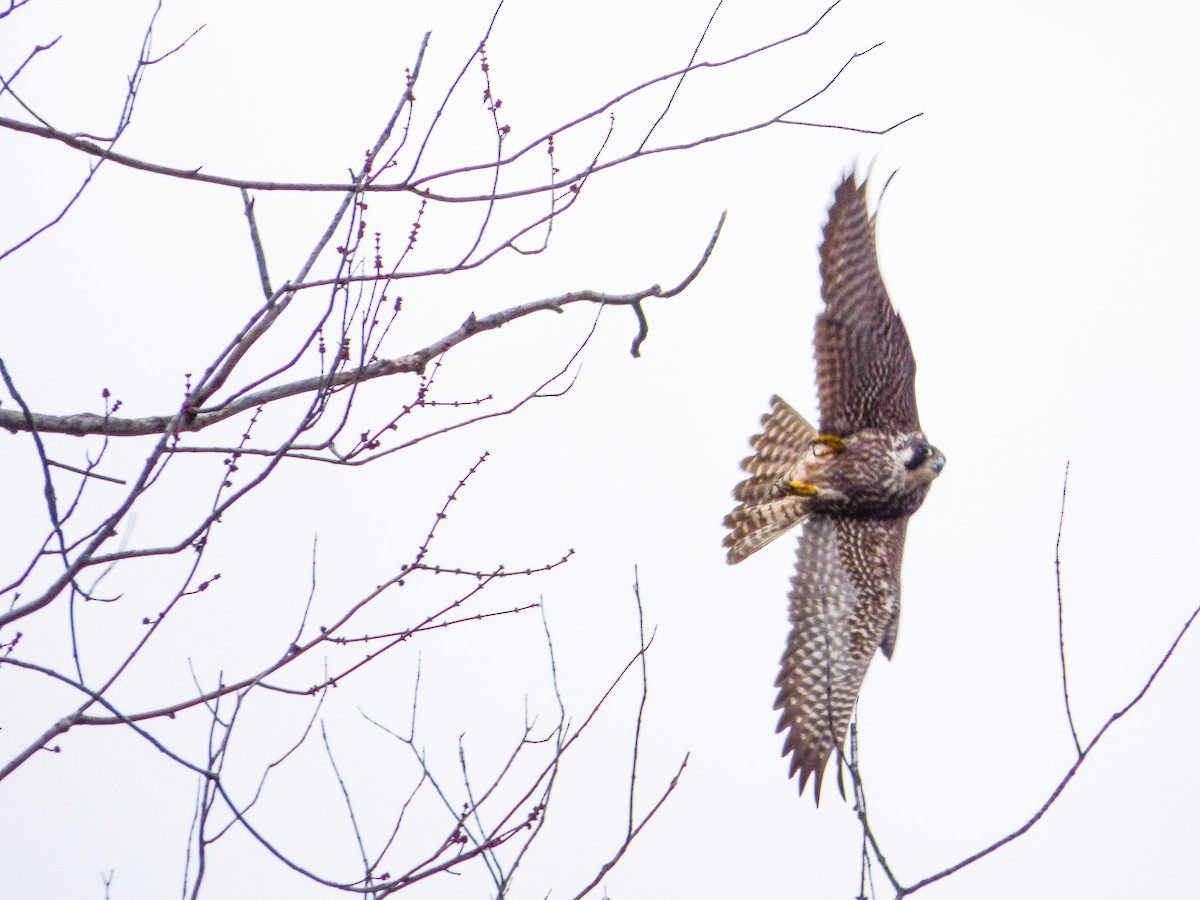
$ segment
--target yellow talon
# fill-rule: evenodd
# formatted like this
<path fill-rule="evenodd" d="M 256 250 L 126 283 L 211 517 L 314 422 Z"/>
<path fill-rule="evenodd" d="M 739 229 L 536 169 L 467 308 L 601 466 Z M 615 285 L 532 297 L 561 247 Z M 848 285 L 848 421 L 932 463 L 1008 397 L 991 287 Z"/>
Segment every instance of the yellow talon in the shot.
<path fill-rule="evenodd" d="M 812 447 L 814 455 L 818 457 L 822 457 L 843 452 L 846 448 L 845 440 L 835 435 L 828 434 L 815 436 L 812 441 Z"/>
<path fill-rule="evenodd" d="M 799 481 L 780 481 L 779 486 L 780 490 L 785 494 L 794 496 L 813 497 L 817 495 L 818 490 L 813 484 Z"/>

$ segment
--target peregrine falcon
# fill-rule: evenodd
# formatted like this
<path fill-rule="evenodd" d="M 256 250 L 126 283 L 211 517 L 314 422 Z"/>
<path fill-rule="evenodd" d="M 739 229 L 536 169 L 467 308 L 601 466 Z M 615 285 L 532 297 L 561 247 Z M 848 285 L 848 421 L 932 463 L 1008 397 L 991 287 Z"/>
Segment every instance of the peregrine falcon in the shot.
<path fill-rule="evenodd" d="M 915 363 L 906 330 L 891 304 L 878 268 L 873 218 L 868 212 L 865 183 L 858 187 L 852 173 L 837 187 L 820 248 L 821 293 L 826 307 L 817 317 L 814 339 L 821 429 L 817 430 L 779 396 L 773 397 L 760 434 L 751 439 L 754 454 L 741 463 L 749 476 L 733 490 L 738 506 L 725 518 L 727 562 L 738 563 L 797 524 L 803 523 L 789 598 L 790 631 L 777 682 L 778 731 L 787 731 L 782 755 L 791 754 L 789 777 L 799 772 L 800 793 L 812 775 L 817 803 L 826 764 L 842 745 L 865 673 L 878 648 L 890 659 L 896 643 L 900 603 L 900 570 L 908 518 L 918 509 L 946 460 L 921 431 L 915 396 Z"/>

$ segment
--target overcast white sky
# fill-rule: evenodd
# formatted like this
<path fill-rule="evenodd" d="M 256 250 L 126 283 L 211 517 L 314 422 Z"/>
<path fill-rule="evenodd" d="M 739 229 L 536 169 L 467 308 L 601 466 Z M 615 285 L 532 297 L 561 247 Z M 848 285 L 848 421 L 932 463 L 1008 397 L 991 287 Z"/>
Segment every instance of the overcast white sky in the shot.
<path fill-rule="evenodd" d="M 719 548 L 738 463 L 772 392 L 815 417 L 811 330 L 819 305 L 816 247 L 833 187 L 850 166 L 891 183 L 877 221 L 881 268 L 915 346 L 922 425 L 949 463 L 910 527 L 896 658 L 874 662 L 859 702 L 862 760 L 876 833 L 901 881 L 913 882 L 985 846 L 1036 812 L 1074 759 L 1059 682 L 1053 557 L 1064 465 L 1072 463 L 1063 550 L 1067 650 L 1077 727 L 1085 741 L 1137 691 L 1197 602 L 1196 363 L 1195 229 L 1199 12 L 1190 4 L 842 2 L 810 37 L 764 60 L 691 78 L 656 135 L 673 141 L 737 127 L 815 91 L 851 54 L 883 40 L 802 117 L 870 129 L 925 114 L 885 137 L 789 126 L 632 165 L 591 184 L 542 257 L 506 259 L 466 278 L 405 285 L 412 316 L 391 347 L 399 355 L 475 313 L 580 288 L 619 292 L 678 280 L 694 263 L 723 209 L 730 219 L 709 267 L 682 297 L 646 304 L 651 330 L 639 361 L 627 354 L 636 326 L 628 310 L 606 310 L 569 395 L 364 469 L 290 466 L 223 532 L 215 610 L 237 610 L 243 630 L 159 656 L 151 678 L 186 690 L 189 658 L 205 678 L 235 667 L 255 638 L 294 618 L 307 593 L 313 535 L 320 535 L 319 584 L 331 606 L 380 582 L 421 537 L 442 498 L 484 448 L 491 453 L 438 540 L 438 562 L 479 567 L 538 565 L 577 550 L 568 567 L 496 590 L 495 609 L 544 597 L 566 701 L 581 716 L 637 645 L 631 582 L 637 564 L 653 644 L 639 788 L 647 802 L 690 750 L 681 786 L 606 882 L 609 897 L 853 897 L 858 888 L 858 822 L 828 781 L 820 810 L 787 779 L 772 707 L 794 540 L 782 540 L 733 569 Z M 109 167 L 59 227 L 0 264 L 0 354 L 33 408 L 57 414 L 97 409 L 105 386 L 135 415 L 162 414 L 261 300 L 236 192 Z M 490 4 L 166 2 L 156 46 L 162 51 L 204 23 L 191 45 L 149 73 L 123 153 L 242 178 L 332 181 L 356 165 L 394 103 L 424 31 L 433 30 L 417 101 L 432 104 L 486 28 Z M 1190 634 L 1145 701 L 1114 728 L 1046 818 L 1022 839 L 921 895 L 936 898 L 1190 896 L 1195 875 L 1200 637 Z M 13 897 L 104 897 L 99 873 L 115 869 L 113 899 L 176 893 L 192 790 L 145 744 L 115 733 L 70 735 L 0 786 L 0 894 Z M 524 141 L 645 78 L 684 65 L 712 8 L 647 0 L 596 4 L 507 0 L 487 50 L 513 141 Z M 505 749 L 528 705 L 551 716 L 539 622 L 502 622 L 481 644 L 447 631 L 327 710 L 361 792 L 382 791 L 404 757 L 357 717 L 358 708 L 403 728 L 421 649 L 424 735 L 452 778 L 459 733 L 484 762 Z M 0 69 L 8 76 L 36 43 L 64 36 L 17 81 L 25 101 L 63 130 L 102 133 L 113 124 L 151 4 L 34 3 L 0 22 Z M 517 896 L 571 896 L 618 839 L 635 692 L 622 692 L 560 795 L 562 805 Z M 592 322 L 583 308 L 509 326 L 450 355 L 441 384 L 447 398 L 524 390 L 565 362 Z M 59 208 L 84 167 L 68 149 L 0 131 L 0 242 L 6 247 Z M 289 848 L 323 847 L 331 877 L 353 877 L 354 851 L 318 753 L 277 833 Z M 797 31 L 819 16 L 821 4 L 728 0 L 699 56 L 713 60 Z M 42 527 L 40 483 L 27 436 L 2 436 L 4 579 Z M 258 197 L 272 276 L 287 278 L 325 222 L 331 200 Z M 212 896 L 306 897 L 318 892 L 245 844 L 212 871 Z M 0 684 L 3 759 L 69 708 L 69 700 L 4 671 Z M 139 618 L 177 584 L 169 569 L 150 569 L 120 582 Z M 412 205 L 376 197 L 372 222 L 398 250 L 411 224 Z M 474 156 L 483 120 L 467 109 L 440 150 L 449 165 Z M 457 236 L 434 212 L 418 246 L 425 266 Z M 380 414 L 409 398 L 410 383 L 376 382 L 363 400 Z M 173 509 L 155 508 L 135 524 L 133 542 L 171 531 Z M 433 879 L 424 896 L 483 896 L 480 881 Z M 617 117 L 617 141 L 645 132 L 653 112 L 637 106 Z M 114 451 L 113 474 L 132 472 L 145 448 Z M 0 97 L 0 115 L 29 119 L 10 99 Z"/>

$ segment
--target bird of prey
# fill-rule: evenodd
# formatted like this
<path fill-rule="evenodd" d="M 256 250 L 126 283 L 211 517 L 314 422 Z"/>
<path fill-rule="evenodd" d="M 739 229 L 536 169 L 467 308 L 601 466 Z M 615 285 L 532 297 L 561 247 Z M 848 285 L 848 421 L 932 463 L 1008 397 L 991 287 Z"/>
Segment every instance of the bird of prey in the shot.
<path fill-rule="evenodd" d="M 760 434 L 751 439 L 754 454 L 741 463 L 749 476 L 733 490 L 737 506 L 725 520 L 728 563 L 736 564 L 798 524 L 803 523 L 789 595 L 790 630 L 778 680 L 779 731 L 787 731 L 782 755 L 791 754 L 789 777 L 799 772 L 799 793 L 815 773 L 814 792 L 818 804 L 823 774 L 830 757 L 839 754 L 866 671 L 878 648 L 890 659 L 895 647 L 900 605 L 900 570 L 908 518 L 918 509 L 946 460 L 920 429 L 915 394 L 915 364 L 906 330 L 889 299 L 877 263 L 873 217 L 868 213 L 865 184 L 858 186 L 852 173 L 837 187 L 820 248 L 821 293 L 826 307 L 817 317 L 814 336 L 820 427 L 818 431 L 780 397 L 773 397 Z"/>

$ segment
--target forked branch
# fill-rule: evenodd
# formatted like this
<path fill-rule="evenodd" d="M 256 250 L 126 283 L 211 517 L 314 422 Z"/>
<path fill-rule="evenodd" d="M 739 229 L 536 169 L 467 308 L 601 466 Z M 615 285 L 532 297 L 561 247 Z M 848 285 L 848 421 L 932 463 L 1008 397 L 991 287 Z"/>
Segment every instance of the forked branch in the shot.
<path fill-rule="evenodd" d="M 1055 555 L 1056 593 L 1059 613 L 1059 643 L 1063 690 L 1069 726 L 1076 751 L 1076 759 L 1038 809 L 1021 825 L 982 849 L 950 865 L 907 886 L 903 885 L 895 874 L 895 867 L 884 855 L 868 818 L 864 789 L 858 766 L 856 728 L 851 727 L 851 752 L 848 760 L 842 756 L 854 785 L 855 808 L 863 830 L 864 856 L 863 882 L 869 874 L 868 848 L 877 861 L 896 892 L 896 900 L 912 895 L 923 888 L 943 880 L 991 854 L 1025 834 L 1039 822 L 1061 796 L 1094 750 L 1113 726 L 1143 700 L 1176 651 L 1186 634 L 1200 616 L 1200 605 L 1195 608 L 1179 630 L 1171 644 L 1131 700 L 1112 714 L 1086 745 L 1081 745 L 1071 714 L 1070 701 L 1066 691 L 1066 663 L 1062 640 L 1062 598 L 1059 549 L 1061 544 L 1063 515 L 1066 499 L 1066 479 L 1065 475 Z"/>
<path fill-rule="evenodd" d="M 552 311 L 561 313 L 567 306 L 580 303 L 632 307 L 638 317 L 639 331 L 631 349 L 636 357 L 649 331 L 641 303 L 650 298 L 668 299 L 678 295 L 694 281 L 710 258 L 727 217 L 723 213 L 699 260 L 684 279 L 668 289 L 656 284 L 628 294 L 612 294 L 589 290 L 576 291 L 528 302 L 480 317 L 472 313 L 459 327 L 420 349 L 400 357 L 373 361 L 357 367 L 341 369 L 331 374 L 302 379 L 241 395 L 226 403 L 220 403 L 187 415 L 181 413 L 135 418 L 83 413 L 61 416 L 0 408 L 0 426 L 12 432 L 57 433 L 78 436 L 97 434 L 122 437 L 174 433 L 196 432 L 243 412 L 265 406 L 282 399 L 325 391 L 400 374 L 422 374 L 432 360 L 478 334 L 494 330 L 537 312 Z"/>

